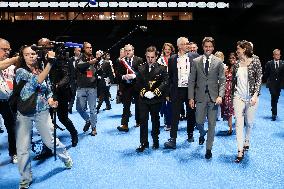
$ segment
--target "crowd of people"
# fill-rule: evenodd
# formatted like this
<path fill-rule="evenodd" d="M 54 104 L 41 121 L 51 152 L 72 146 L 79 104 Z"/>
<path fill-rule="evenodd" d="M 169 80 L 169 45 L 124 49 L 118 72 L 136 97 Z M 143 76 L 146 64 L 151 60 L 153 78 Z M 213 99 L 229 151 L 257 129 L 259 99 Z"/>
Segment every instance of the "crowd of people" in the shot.
<path fill-rule="evenodd" d="M 139 154 L 149 147 L 148 132 L 149 113 L 151 115 L 152 129 L 153 149 L 159 149 L 160 117 L 164 117 L 165 130 L 170 132 L 170 137 L 164 144 L 165 149 L 176 149 L 179 120 L 187 120 L 187 140 L 190 144 L 195 141 L 193 133 L 196 127 L 199 132 L 198 144 L 203 145 L 207 134 L 205 158 L 211 160 L 214 140 L 216 123 L 219 108 L 223 119 L 228 122 L 228 129 L 227 134 L 231 135 L 233 131 L 233 117 L 235 121 L 237 147 L 236 164 L 243 160 L 245 151 L 249 150 L 255 114 L 259 103 L 259 98 L 263 75 L 271 94 L 272 121 L 277 120 L 277 105 L 283 83 L 284 63 L 281 59 L 280 49 L 273 50 L 273 60 L 267 62 L 263 71 L 259 57 L 254 54 L 252 42 L 244 40 L 236 42 L 236 52 L 230 52 L 227 60 L 223 53 L 219 51 L 214 54 L 215 46 L 215 40 L 211 37 L 205 37 L 202 42 L 202 53 L 198 54 L 198 45 L 185 37 L 179 37 L 176 43 L 177 51 L 173 44 L 165 42 L 160 54 L 155 46 L 149 46 L 145 51 L 145 60 L 135 55 L 134 46 L 127 43 L 120 51 L 120 56 L 113 63 L 110 59 L 110 54 L 98 50 L 93 57 L 92 43 L 84 42 L 82 48 L 78 47 L 74 48 L 74 57 L 60 56 L 51 50 L 52 43 L 49 39 L 43 38 L 38 41 L 38 45 L 42 47 L 44 56 L 40 56 L 38 52 L 31 46 L 23 46 L 14 57 L 10 58 L 11 47 L 7 40 L 0 38 L 0 113 L 4 121 L 2 123 L 6 128 L 8 135 L 8 150 L 12 163 L 17 163 L 21 177 L 19 188 L 29 188 L 32 182 L 30 153 L 32 140 L 32 129 L 35 124 L 44 144 L 43 150 L 35 159 L 41 159 L 50 156 L 54 153 L 63 161 L 66 168 L 71 169 L 73 162 L 65 147 L 53 133 L 58 126 L 52 121 L 56 111 L 59 120 L 70 133 L 72 147 L 76 147 L 78 143 L 78 132 L 76 127 L 68 117 L 76 100 L 76 109 L 84 121 L 83 133 L 91 129 L 90 135 L 94 137 L 97 133 L 97 116 L 104 101 L 106 105 L 105 111 L 111 109 L 111 101 L 110 88 L 112 83 L 117 82 L 117 103 L 122 102 L 123 106 L 121 122 L 117 128 L 119 132 L 129 132 L 129 119 L 132 114 L 130 108 L 133 103 L 135 107 L 135 127 L 140 127 L 140 145 L 136 150 Z M 16 106 L 12 107 L 12 99 L 16 102 Z M 208 130 L 204 125 L 208 120 Z M 0 133 L 4 131 L 0 126 Z"/>

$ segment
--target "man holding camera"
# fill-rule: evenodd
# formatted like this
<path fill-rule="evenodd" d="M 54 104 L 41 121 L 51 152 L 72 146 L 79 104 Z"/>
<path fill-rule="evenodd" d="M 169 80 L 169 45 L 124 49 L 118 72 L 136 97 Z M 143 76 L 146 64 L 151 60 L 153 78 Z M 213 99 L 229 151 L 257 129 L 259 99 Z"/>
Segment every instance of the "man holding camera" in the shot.
<path fill-rule="evenodd" d="M 71 137 L 72 147 L 76 146 L 78 142 L 78 134 L 72 122 L 68 117 L 68 104 L 71 98 L 70 79 L 70 74 L 68 62 L 66 56 L 66 59 L 61 59 L 56 62 L 49 73 L 49 78 L 51 82 L 53 91 L 54 97 L 58 102 L 57 113 L 59 121 L 63 124 L 70 133 Z M 42 57 L 42 66 L 44 66 L 46 62 L 45 55 L 49 50 L 53 49 L 52 45 L 50 40 L 46 38 L 41 38 L 38 42 L 38 46 L 43 48 L 42 53 L 44 57 Z M 52 151 L 44 145 L 43 146 L 41 153 L 34 158 L 37 160 L 44 159 L 48 157 L 52 156 Z M 56 109 L 50 108 L 51 117 L 53 118 L 53 112 Z M 59 49 L 54 49 L 57 50 Z"/>

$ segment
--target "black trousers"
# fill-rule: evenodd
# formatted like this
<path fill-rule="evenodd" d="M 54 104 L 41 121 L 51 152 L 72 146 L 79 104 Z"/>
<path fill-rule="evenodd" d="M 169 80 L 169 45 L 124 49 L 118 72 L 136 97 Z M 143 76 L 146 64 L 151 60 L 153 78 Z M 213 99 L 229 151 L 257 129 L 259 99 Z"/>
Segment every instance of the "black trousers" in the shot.
<path fill-rule="evenodd" d="M 130 114 L 130 107 L 133 99 L 135 106 L 135 117 L 136 123 L 141 123 L 139 116 L 139 105 L 138 101 L 139 95 L 137 91 L 135 90 L 133 86 L 128 86 L 130 87 L 125 87 L 122 92 L 122 98 L 123 108 L 123 112 L 121 121 L 121 125 L 128 125 Z"/>
<path fill-rule="evenodd" d="M 148 142 L 148 128 L 149 112 L 151 116 L 152 128 L 151 135 L 154 141 L 156 141 L 160 138 L 158 136 L 160 133 L 159 129 L 160 127 L 160 118 L 159 114 L 162 104 L 163 103 L 147 104 L 140 101 L 139 103 L 140 109 L 140 116 L 141 120 L 140 131 L 140 141 L 141 143 L 145 143 Z"/>
<path fill-rule="evenodd" d="M 186 104 L 186 108 L 187 126 L 187 131 L 188 135 L 189 135 L 193 134 L 194 128 L 196 122 L 195 117 L 195 109 L 191 109 L 189 106 L 188 93 L 188 88 L 186 87 L 181 87 L 179 88 L 178 89 L 178 94 L 177 98 L 173 101 L 172 102 L 172 119 L 170 135 L 171 138 L 177 138 L 177 133 L 180 115 L 181 110 L 181 106 L 182 106 L 184 102 Z"/>
<path fill-rule="evenodd" d="M 281 90 L 279 86 L 279 88 L 274 87 L 276 88 L 269 88 L 269 89 L 271 96 L 271 107 L 272 115 L 277 115 L 277 105 Z"/>
<path fill-rule="evenodd" d="M 68 100 L 62 96 L 58 96 L 58 100 L 57 115 L 59 120 L 66 128 L 69 132 L 70 132 L 71 136 L 77 135 L 77 131 L 74 126 L 72 122 L 68 117 Z M 51 111 L 51 116 L 53 119 L 53 115 Z"/>
<path fill-rule="evenodd" d="M 2 116 L 4 121 L 4 125 L 5 125 L 8 135 L 8 147 L 9 155 L 12 156 L 16 154 L 16 144 L 15 127 L 15 119 L 14 115 L 11 110 L 9 104 L 7 100 L 1 100 L 0 103 L 0 113 Z"/>
<path fill-rule="evenodd" d="M 76 94 L 77 86 L 76 82 L 71 82 L 70 87 L 71 85 L 71 97 L 68 107 L 70 109 L 72 109 L 73 106 L 75 101 Z"/>
<path fill-rule="evenodd" d="M 104 100 L 106 104 L 106 108 L 111 108 L 109 90 L 110 90 L 110 86 L 106 86 L 105 83 L 106 82 L 102 79 L 103 80 L 98 80 L 98 92 L 99 90 L 98 95 L 99 99 L 97 107 L 98 111 L 99 110 L 103 102 Z"/>

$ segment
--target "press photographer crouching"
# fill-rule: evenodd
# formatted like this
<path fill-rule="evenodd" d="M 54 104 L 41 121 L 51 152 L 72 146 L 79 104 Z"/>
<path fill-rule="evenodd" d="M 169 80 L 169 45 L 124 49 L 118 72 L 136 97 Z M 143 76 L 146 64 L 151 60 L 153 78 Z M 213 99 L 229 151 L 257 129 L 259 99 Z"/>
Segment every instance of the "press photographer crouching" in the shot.
<path fill-rule="evenodd" d="M 20 51 L 20 66 L 16 70 L 16 84 L 14 87 L 13 95 L 18 96 L 17 107 L 16 130 L 16 141 L 18 160 L 18 166 L 21 177 L 20 186 L 19 188 L 28 188 L 32 182 L 31 163 L 30 157 L 31 141 L 31 137 L 33 122 L 40 134 L 45 145 L 49 148 L 53 150 L 54 143 L 54 139 L 51 132 L 51 128 L 53 127 L 51 118 L 49 112 L 49 107 L 57 107 L 58 102 L 53 100 L 52 96 L 53 94 L 50 88 L 50 86 L 46 78 L 51 69 L 55 54 L 54 52 L 48 52 L 48 62 L 43 70 L 40 70 L 37 61 L 37 56 L 36 52 L 32 50 L 30 46 L 25 46 Z M 71 158 L 68 154 L 64 145 L 56 138 L 56 152 L 59 157 L 64 163 L 66 168 L 70 169 L 73 163 Z"/>

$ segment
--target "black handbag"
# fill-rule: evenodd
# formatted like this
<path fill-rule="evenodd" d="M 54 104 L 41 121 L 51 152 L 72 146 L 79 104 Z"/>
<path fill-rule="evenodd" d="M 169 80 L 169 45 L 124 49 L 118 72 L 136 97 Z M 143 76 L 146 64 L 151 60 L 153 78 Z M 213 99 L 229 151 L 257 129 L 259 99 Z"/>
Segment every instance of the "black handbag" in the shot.
<path fill-rule="evenodd" d="M 16 85 L 15 86 L 13 92 L 9 99 L 9 104 L 13 112 L 16 113 L 18 110 L 21 114 L 26 115 L 30 115 L 36 113 L 37 98 L 38 94 L 38 89 L 27 99 L 26 100 L 22 100 L 20 96 L 20 93 L 22 89 L 27 82 L 27 81 L 22 80 Z"/>
<path fill-rule="evenodd" d="M 26 84 L 27 81 L 23 80 L 21 80 L 17 85 L 14 79 L 13 83 L 14 87 L 13 88 L 13 92 L 11 96 L 9 98 L 8 102 L 13 113 L 16 113 L 17 111 L 17 105 L 18 99 L 20 95 L 20 92 L 25 84 Z"/>
<path fill-rule="evenodd" d="M 27 99 L 23 101 L 20 96 L 18 99 L 17 106 L 18 111 L 23 115 L 25 116 L 27 115 L 31 115 L 35 113 L 36 113 L 36 109 L 38 93 L 38 92 L 37 88 L 36 91 Z"/>

